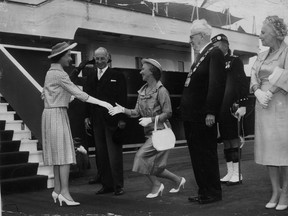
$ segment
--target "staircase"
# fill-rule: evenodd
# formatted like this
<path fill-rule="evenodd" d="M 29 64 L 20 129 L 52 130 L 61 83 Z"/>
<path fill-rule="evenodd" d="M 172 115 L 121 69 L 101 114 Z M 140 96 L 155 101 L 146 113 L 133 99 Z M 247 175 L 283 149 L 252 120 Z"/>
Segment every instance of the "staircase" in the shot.
<path fill-rule="evenodd" d="M 17 114 L 12 109 L 0 93 L 0 172 L 1 190 L 2 194 L 40 190 L 53 187 L 54 185 L 54 176 L 52 167 L 43 165 L 42 152 L 37 150 L 38 141 L 32 139 L 31 132 L 23 122 L 22 120 L 18 120 Z"/>

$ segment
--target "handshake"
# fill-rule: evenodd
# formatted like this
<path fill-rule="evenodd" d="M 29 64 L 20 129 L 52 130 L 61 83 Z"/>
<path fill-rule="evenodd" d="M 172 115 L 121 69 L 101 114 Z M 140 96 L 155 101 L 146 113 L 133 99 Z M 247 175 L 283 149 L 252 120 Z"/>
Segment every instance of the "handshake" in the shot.
<path fill-rule="evenodd" d="M 254 94 L 256 97 L 258 101 L 263 108 L 267 108 L 268 106 L 269 101 L 271 100 L 273 95 L 269 90 L 267 91 L 266 92 L 259 89 L 257 89 Z"/>
<path fill-rule="evenodd" d="M 120 113 L 125 113 L 125 107 L 122 106 L 116 103 L 116 106 L 115 107 L 111 107 L 107 108 L 110 115 L 113 116 Z M 144 126 L 142 127 L 146 127 L 148 124 L 152 123 L 152 118 L 150 117 L 143 117 L 139 119 L 139 125 Z"/>

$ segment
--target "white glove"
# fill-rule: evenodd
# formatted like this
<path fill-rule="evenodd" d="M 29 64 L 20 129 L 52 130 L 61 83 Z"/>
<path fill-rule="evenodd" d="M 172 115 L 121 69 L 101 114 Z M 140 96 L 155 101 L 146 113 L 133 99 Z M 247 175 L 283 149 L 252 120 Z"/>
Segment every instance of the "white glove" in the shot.
<path fill-rule="evenodd" d="M 110 110 L 109 109 L 109 114 L 113 116 L 120 113 L 124 113 L 125 109 L 124 107 L 116 103 L 116 106 L 114 107 Z"/>
<path fill-rule="evenodd" d="M 146 126 L 152 122 L 152 118 L 148 117 L 144 117 L 139 119 L 139 124 L 144 127 Z"/>
<path fill-rule="evenodd" d="M 268 103 L 271 98 L 270 97 L 267 93 L 268 92 L 265 92 L 259 89 L 257 89 L 254 94 L 259 102 L 262 106 L 262 107 L 266 108 L 268 107 Z"/>
<path fill-rule="evenodd" d="M 245 115 L 246 113 L 246 107 L 239 107 L 235 113 L 236 116 L 241 117 Z"/>
<path fill-rule="evenodd" d="M 80 147 L 77 148 L 77 151 L 83 154 L 87 154 L 87 151 L 81 144 Z"/>
<path fill-rule="evenodd" d="M 207 114 L 205 120 L 206 126 L 210 127 L 214 125 L 213 124 L 215 123 L 215 116 L 211 114 Z"/>
<path fill-rule="evenodd" d="M 268 90 L 266 93 L 267 97 L 268 95 L 269 100 L 271 100 L 273 96 L 273 93 Z"/>

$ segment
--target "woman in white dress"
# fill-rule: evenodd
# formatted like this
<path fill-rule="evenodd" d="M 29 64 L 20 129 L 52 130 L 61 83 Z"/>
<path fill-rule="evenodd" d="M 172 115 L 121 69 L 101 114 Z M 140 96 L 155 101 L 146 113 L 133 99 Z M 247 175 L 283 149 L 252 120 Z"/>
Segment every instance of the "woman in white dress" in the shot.
<path fill-rule="evenodd" d="M 262 27 L 260 37 L 263 46 L 270 47 L 267 51 L 260 53 L 252 69 L 251 78 L 251 91 L 256 95 L 255 116 L 255 162 L 267 166 L 268 171 L 272 186 L 272 194 L 271 198 L 265 207 L 268 208 L 276 208 L 276 210 L 283 210 L 288 208 L 288 93 L 288 47 L 284 40 L 287 33 L 287 27 L 283 21 L 277 16 L 268 16 L 265 20 Z"/>
<path fill-rule="evenodd" d="M 69 192 L 69 178 L 70 164 L 75 164 L 76 162 L 74 146 L 70 126 L 69 119 L 67 113 L 67 109 L 72 95 L 82 101 L 102 106 L 108 109 L 112 108 L 112 105 L 108 103 L 92 97 L 79 89 L 76 85 L 72 83 L 68 75 L 63 68 L 68 66 L 72 60 L 70 50 L 76 46 L 76 43 L 69 45 L 66 41 L 53 46 L 51 53 L 48 57 L 51 61 L 51 66 L 46 75 L 42 96 L 44 103 L 44 109 L 42 115 L 42 139 L 43 155 L 44 165 L 53 166 L 54 174 L 54 190 L 52 193 L 52 197 L 56 203 L 58 198 L 61 207 L 63 202 L 70 206 L 79 205 L 80 203 L 74 201 Z"/>

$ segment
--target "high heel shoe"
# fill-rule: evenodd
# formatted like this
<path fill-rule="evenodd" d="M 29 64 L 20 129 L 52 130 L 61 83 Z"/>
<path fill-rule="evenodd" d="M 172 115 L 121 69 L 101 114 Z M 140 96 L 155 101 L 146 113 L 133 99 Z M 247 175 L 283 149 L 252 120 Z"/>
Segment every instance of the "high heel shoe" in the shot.
<path fill-rule="evenodd" d="M 155 197 L 159 196 L 160 193 L 161 197 L 164 189 L 164 184 L 163 186 L 162 182 L 157 192 L 153 194 L 154 193 L 150 193 L 145 197 L 148 198 L 157 198 Z"/>
<path fill-rule="evenodd" d="M 66 203 L 67 206 L 76 206 L 81 204 L 78 202 L 73 201 L 69 200 L 63 196 L 64 195 L 59 194 L 58 198 L 60 205 L 61 206 L 62 206 L 62 202 Z"/>
<path fill-rule="evenodd" d="M 269 202 L 265 205 L 265 208 L 270 209 L 275 208 L 277 205 L 277 203 L 273 203 Z"/>
<path fill-rule="evenodd" d="M 278 204 L 275 209 L 278 210 L 283 211 L 281 210 L 286 210 L 288 207 L 288 205 L 280 205 Z"/>
<path fill-rule="evenodd" d="M 181 187 L 182 186 L 184 190 L 184 186 L 186 182 L 186 180 L 183 176 L 182 178 L 179 185 L 177 189 L 173 188 L 168 192 L 171 193 L 178 193 Z"/>
<path fill-rule="evenodd" d="M 52 193 L 52 197 L 54 201 L 55 204 L 57 201 L 58 195 L 54 190 Z"/>

